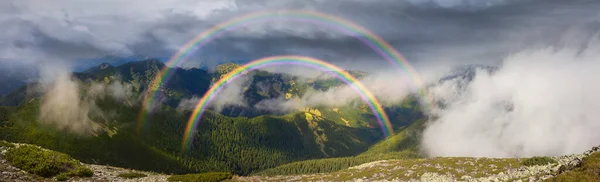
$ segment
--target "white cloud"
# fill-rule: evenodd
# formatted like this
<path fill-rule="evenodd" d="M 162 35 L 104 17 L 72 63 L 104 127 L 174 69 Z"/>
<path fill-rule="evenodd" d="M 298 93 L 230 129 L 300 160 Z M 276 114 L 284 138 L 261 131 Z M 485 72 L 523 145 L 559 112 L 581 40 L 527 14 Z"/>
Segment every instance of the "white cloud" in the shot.
<path fill-rule="evenodd" d="M 512 0 L 410 0 L 408 1 L 416 5 L 428 5 L 432 4 L 445 8 L 464 8 L 479 9 L 486 8 L 498 5 L 501 5 L 509 2 Z"/>
<path fill-rule="evenodd" d="M 247 106 L 243 94 L 246 86 L 249 80 L 250 79 L 244 76 L 241 76 L 234 80 L 229 80 L 223 88 L 217 93 L 209 104 L 209 107 L 219 112 L 225 107 L 230 106 Z M 191 97 L 193 98 L 184 99 L 180 102 L 177 109 L 181 111 L 184 110 L 194 110 L 200 99 L 199 97 Z"/>
<path fill-rule="evenodd" d="M 57 75 L 52 82 L 48 83 L 46 93 L 40 106 L 40 121 L 43 123 L 52 124 L 56 126 L 57 128 L 75 132 L 81 134 L 87 133 L 93 130 L 93 127 L 88 115 L 90 111 L 90 106 L 87 102 L 81 100 L 78 83 L 72 80 L 71 79 L 67 71 L 62 71 L 57 73 Z"/>
<path fill-rule="evenodd" d="M 423 147 L 430 156 L 475 156 L 498 157 L 527 157 L 537 155 L 559 155 L 581 152 L 600 143 L 596 140 L 600 137 L 600 115 L 597 111 L 600 106 L 600 78 L 600 69 L 599 50 L 596 42 L 596 47 L 588 50 L 582 54 L 578 54 L 578 50 L 567 48 L 557 51 L 549 49 L 524 51 L 505 59 L 502 67 L 493 74 L 478 72 L 473 81 L 464 87 L 459 87 L 466 84 L 465 80 L 454 80 L 438 86 L 430 90 L 433 97 L 445 103 L 446 107 L 435 110 L 438 119 L 429 123 L 424 133 Z"/>
<path fill-rule="evenodd" d="M 361 96 L 362 95 L 361 91 L 357 90 L 353 87 L 348 85 L 343 84 L 339 86 L 331 88 L 326 91 L 314 90 L 312 89 L 307 91 L 301 98 L 297 99 L 286 100 L 283 98 L 279 98 L 271 100 L 264 100 L 258 103 L 255 107 L 265 110 L 276 111 L 290 111 L 300 109 L 307 107 L 320 106 L 338 106 L 352 104 L 358 102 L 365 102 Z M 360 79 L 361 83 L 376 97 L 377 97 L 382 104 L 386 105 L 397 104 L 415 89 L 418 85 L 405 77 L 401 77 L 396 73 L 387 73 L 379 72 Z"/>
<path fill-rule="evenodd" d="M 50 124 L 55 126 L 59 129 L 85 135 L 94 130 L 93 122 L 88 116 L 93 115 L 106 119 L 110 114 L 115 114 L 99 108 L 96 104 L 96 100 L 108 97 L 124 103 L 131 104 L 134 99 L 132 91 L 133 89 L 131 85 L 122 83 L 117 80 L 109 84 L 102 82 L 92 82 L 89 84 L 82 84 L 79 80 L 73 79 L 69 68 L 62 64 L 47 64 L 41 67 L 41 81 L 42 85 L 41 90 L 44 95 L 41 101 L 39 118 L 42 123 Z M 99 123 L 104 121 L 95 121 Z"/>

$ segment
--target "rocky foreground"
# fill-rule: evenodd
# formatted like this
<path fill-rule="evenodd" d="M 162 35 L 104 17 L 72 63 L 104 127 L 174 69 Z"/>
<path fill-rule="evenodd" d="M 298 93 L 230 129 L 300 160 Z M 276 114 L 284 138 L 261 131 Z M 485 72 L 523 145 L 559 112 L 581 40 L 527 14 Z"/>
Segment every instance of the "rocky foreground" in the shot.
<path fill-rule="evenodd" d="M 122 181 L 127 182 L 144 182 L 167 181 L 168 175 L 159 174 L 150 172 L 140 171 L 133 170 L 109 166 L 86 164 L 82 164 L 88 167 L 94 171 L 93 177 L 87 178 L 73 178 L 68 181 L 75 182 L 118 182 Z M 43 178 L 19 169 L 13 166 L 11 166 L 9 162 L 3 158 L 4 154 L 9 148 L 0 146 L 0 182 L 13 182 L 52 181 L 58 181 L 54 178 Z M 117 176 L 120 174 L 124 174 L 127 173 L 137 173 L 144 174 L 147 176 L 133 179 L 127 179 Z M 17 145 L 24 145 L 22 144 L 14 144 Z"/>
<path fill-rule="evenodd" d="M 552 158 L 558 163 L 539 166 L 525 166 L 521 164 L 522 159 L 469 158 L 465 157 L 449 158 L 436 158 L 378 161 L 364 164 L 333 173 L 302 175 L 274 176 L 255 176 L 235 177 L 230 181 L 441 181 L 542 181 L 550 178 L 581 165 L 583 158 L 600 151 L 600 147 L 595 147 L 581 154 L 567 155 Z M 108 166 L 83 164 L 94 171 L 94 176 L 90 178 L 73 178 L 68 181 L 146 181 L 150 182 L 159 181 L 167 181 L 168 175 L 126 169 Z M 0 146 L 0 181 L 22 182 L 29 181 L 57 181 L 54 179 L 44 178 L 28 173 L 10 165 L 2 156 L 9 148 Z M 145 177 L 126 179 L 118 175 L 132 172 L 146 175 Z"/>
<path fill-rule="evenodd" d="M 465 157 L 453 158 L 438 158 L 395 160 L 378 161 L 364 164 L 340 171 L 332 173 L 304 175 L 276 176 L 257 176 L 239 177 L 232 179 L 239 181 L 412 181 L 434 181 L 438 182 L 451 181 L 536 181 L 542 181 L 553 177 L 559 174 L 570 170 L 581 165 L 583 158 L 589 156 L 593 153 L 600 151 L 600 147 L 595 147 L 583 153 L 555 157 L 551 157 L 558 162 L 553 164 L 538 166 L 525 166 L 520 163 L 522 159 L 467 158 Z"/>

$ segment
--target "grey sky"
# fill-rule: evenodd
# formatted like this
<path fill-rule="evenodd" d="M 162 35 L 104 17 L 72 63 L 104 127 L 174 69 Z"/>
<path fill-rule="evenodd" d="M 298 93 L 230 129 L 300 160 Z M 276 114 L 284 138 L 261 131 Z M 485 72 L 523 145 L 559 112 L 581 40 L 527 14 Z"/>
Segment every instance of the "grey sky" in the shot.
<path fill-rule="evenodd" d="M 286 9 L 304 9 L 318 11 L 346 18 L 370 29 L 384 38 L 417 65 L 424 63 L 469 63 L 494 64 L 496 59 L 523 47 L 556 45 L 575 40 L 586 40 L 585 35 L 598 32 L 600 1 L 590 0 L 573 0 L 569 1 L 551 0 L 421 0 L 398 1 L 394 0 L 179 0 L 132 0 L 128 1 L 110 0 L 58 0 L 54 1 L 38 0 L 5 0 L 0 3 L 0 23 L 3 27 L 0 39 L 0 62 L 6 64 L 18 60 L 22 63 L 53 62 L 57 61 L 70 62 L 83 59 L 107 56 L 153 56 L 168 57 L 197 34 L 224 20 L 255 11 Z M 186 65 L 208 64 L 213 66 L 216 62 L 234 59 L 252 59 L 268 55 L 287 54 L 300 54 L 313 56 L 343 65 L 367 69 L 387 66 L 385 61 L 366 46 L 353 38 L 326 28 L 303 23 L 279 21 L 253 25 L 230 33 L 196 52 Z"/>

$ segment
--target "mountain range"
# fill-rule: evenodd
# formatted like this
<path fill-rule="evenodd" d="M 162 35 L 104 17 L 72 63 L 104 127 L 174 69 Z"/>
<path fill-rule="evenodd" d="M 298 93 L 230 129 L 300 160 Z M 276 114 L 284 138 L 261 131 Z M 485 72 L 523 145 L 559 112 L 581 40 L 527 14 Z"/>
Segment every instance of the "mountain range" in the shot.
<path fill-rule="evenodd" d="M 241 88 L 241 104 L 231 104 L 207 110 L 192 133 L 193 139 L 190 145 L 182 149 L 184 131 L 192 111 L 184 105 L 188 102 L 195 103 L 217 79 L 241 65 L 234 63 L 220 64 L 212 71 L 195 68 L 190 69 L 174 68 L 171 80 L 162 86 L 153 85 L 152 81 L 166 65 L 154 58 L 115 66 L 105 63 L 75 73 L 67 73 L 68 77 L 56 80 L 52 83 L 28 82 L 0 99 L 0 165 L 4 170 L 0 177 L 12 180 L 48 180 L 95 181 L 133 179 L 159 181 L 218 181 L 223 180 L 246 181 L 385 180 L 453 181 L 457 180 L 494 181 L 528 180 L 533 181 L 551 180 L 566 181 L 581 179 L 594 181 L 598 175 L 588 170 L 597 165 L 599 146 L 582 154 L 556 157 L 510 158 L 491 159 L 485 158 L 451 157 L 425 158 L 420 148 L 421 138 L 429 116 L 425 115 L 416 96 L 408 95 L 401 102 L 383 105 L 394 127 L 395 135 L 387 137 L 383 135 L 374 115 L 359 101 L 334 107 L 323 105 L 276 111 L 262 109 L 255 107 L 266 100 L 301 98 L 310 91 L 326 91 L 335 87 L 343 86 L 343 82 L 330 78 L 325 71 L 309 79 L 287 74 L 258 70 L 249 72 Z M 493 74 L 498 68 L 485 66 L 472 65 L 457 68 L 453 73 L 441 78 L 437 84 L 458 81 L 467 85 L 481 72 Z M 151 91 L 158 93 L 158 101 L 145 116 L 139 112 L 146 110 L 140 105 Z M 81 161 L 80 168 L 59 167 L 57 172 L 53 167 L 61 161 L 41 159 L 49 157 L 62 160 Z M 354 70 L 348 72 L 358 78 L 368 77 L 369 73 Z M 38 175 L 51 176 L 43 179 Z M 443 101 L 436 103 L 443 107 Z"/>
<path fill-rule="evenodd" d="M 269 111 L 252 107 L 257 103 L 270 99 L 301 97 L 308 90 L 326 90 L 344 83 L 325 76 L 308 81 L 296 76 L 259 70 L 253 71 L 247 75 L 249 81 L 243 85 L 242 91 L 244 106 L 236 105 L 225 106 L 218 112 L 210 110 L 205 113 L 193 135 L 194 139 L 189 150 L 182 151 L 181 147 L 184 130 L 191 111 L 179 107 L 185 100 L 202 96 L 216 79 L 240 65 L 232 63 L 219 65 L 212 71 L 196 68 L 188 69 L 174 68 L 172 78 L 162 87 L 154 87 L 151 82 L 166 65 L 154 58 L 115 66 L 105 63 L 70 75 L 70 80 L 78 85 L 82 107 L 88 108 L 83 119 L 89 123 L 89 130 L 72 132 L 64 123 L 43 117 L 45 105 L 49 102 L 48 86 L 43 83 L 29 83 L 8 94 L 1 99 L 3 117 L 0 132 L 0 140 L 33 144 L 68 154 L 81 161 L 92 164 L 103 164 L 134 169 L 177 174 L 216 171 L 225 171 L 240 175 L 248 175 L 281 165 L 304 160 L 362 155 L 375 156 L 389 153 L 395 158 L 418 157 L 418 142 L 404 130 L 420 127 L 423 116 L 415 97 L 408 97 L 402 102 L 385 107 L 396 131 L 401 131 L 398 135 L 385 140 L 374 116 L 363 103 L 334 107 L 321 106 L 287 111 Z M 158 91 L 160 102 L 143 122 L 139 120 L 140 103 L 149 89 Z M 99 84 L 107 90 L 115 85 L 120 86 L 126 97 L 103 96 L 93 96 Z M 349 71 L 358 78 L 366 76 L 367 72 Z"/>

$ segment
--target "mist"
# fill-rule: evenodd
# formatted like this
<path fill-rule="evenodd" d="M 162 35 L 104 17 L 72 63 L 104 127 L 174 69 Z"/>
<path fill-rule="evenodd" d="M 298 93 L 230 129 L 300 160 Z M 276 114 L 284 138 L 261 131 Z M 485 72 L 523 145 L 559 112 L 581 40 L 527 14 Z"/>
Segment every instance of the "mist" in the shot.
<path fill-rule="evenodd" d="M 210 102 L 208 107 L 218 112 L 222 111 L 225 107 L 232 106 L 247 106 L 243 94 L 248 84 L 252 77 L 241 76 L 235 80 L 231 80 L 216 94 L 211 102 Z M 194 96 L 194 97 L 181 100 L 177 108 L 180 111 L 193 110 L 202 96 Z"/>
<path fill-rule="evenodd" d="M 343 84 L 339 86 L 331 88 L 325 91 L 310 89 L 300 98 L 287 100 L 282 97 L 268 100 L 264 100 L 256 104 L 255 107 L 262 110 L 282 112 L 292 111 L 309 107 L 321 106 L 334 107 L 345 106 L 365 102 L 361 96 L 363 94 L 355 89 L 356 84 L 351 86 Z M 405 77 L 400 76 L 397 72 L 383 72 L 371 73 L 363 78 L 359 79 L 362 84 L 380 101 L 382 105 L 392 105 L 400 102 L 409 94 L 413 93 L 419 85 Z M 310 74 L 305 77 L 313 78 Z"/>
<path fill-rule="evenodd" d="M 582 152 L 600 143 L 597 139 L 600 138 L 600 113 L 596 110 L 600 108 L 600 54 L 598 40 L 584 50 L 566 47 L 558 49 L 551 48 L 522 51 L 505 58 L 500 68 L 493 73 L 481 70 L 476 73 L 472 81 L 459 78 L 441 83 L 429 89 L 429 100 L 441 103 L 430 109 L 436 119 L 428 123 L 423 135 L 422 148 L 428 156 L 516 157 L 552 156 Z"/>
<path fill-rule="evenodd" d="M 92 124 L 88 117 L 90 106 L 87 102 L 81 100 L 78 83 L 72 80 L 68 71 L 59 69 L 52 82 L 46 84 L 46 93 L 40 106 L 40 121 L 43 123 L 55 125 L 59 129 L 72 131 L 76 133 L 81 134 L 89 132 L 93 129 Z"/>
<path fill-rule="evenodd" d="M 127 102 L 133 100 L 132 86 L 129 84 L 124 84 L 117 80 L 111 83 L 101 82 L 93 82 L 85 84 L 78 80 L 74 79 L 68 66 L 64 64 L 55 64 L 51 65 L 41 66 L 40 73 L 43 79 L 41 81 L 42 85 L 41 89 L 45 94 L 41 100 L 39 118 L 42 123 L 54 125 L 59 129 L 82 135 L 85 135 L 96 130 L 97 125 L 88 117 L 92 114 L 105 119 L 112 116 L 109 112 L 101 109 L 96 104 L 96 100 L 105 98 L 107 96 L 118 101 L 131 104 L 133 102 Z"/>

